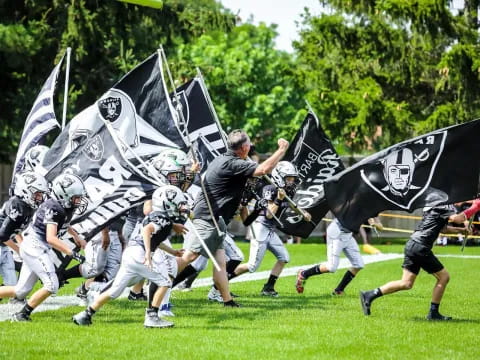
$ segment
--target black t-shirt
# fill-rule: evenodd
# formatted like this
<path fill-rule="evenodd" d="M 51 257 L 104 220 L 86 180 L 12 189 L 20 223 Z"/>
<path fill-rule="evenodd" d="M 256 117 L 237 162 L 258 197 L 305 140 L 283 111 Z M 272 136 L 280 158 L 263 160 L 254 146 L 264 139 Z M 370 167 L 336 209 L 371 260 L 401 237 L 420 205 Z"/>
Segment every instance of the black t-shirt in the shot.
<path fill-rule="evenodd" d="M 142 228 L 146 226 L 151 223 L 155 226 L 155 230 L 151 238 L 150 248 L 153 253 L 160 243 L 167 239 L 171 232 L 173 224 L 169 217 L 165 213 L 158 211 L 154 211 L 144 217 L 141 228 L 140 226 L 136 226 L 135 233 L 130 237 L 129 245 L 141 245 L 144 249 L 144 243 L 142 233 Z"/>
<path fill-rule="evenodd" d="M 26 228 L 33 214 L 33 209 L 16 195 L 7 200 L 0 210 L 0 243 L 8 241 L 12 235 L 17 234 Z"/>
<path fill-rule="evenodd" d="M 216 218 L 222 216 L 227 225 L 238 208 L 247 179 L 253 174 L 258 164 L 249 160 L 244 160 L 235 155 L 231 150 L 215 158 L 209 165 L 205 173 L 204 182 L 206 190 Z M 194 209 L 194 217 L 208 220 L 212 219 L 203 192 L 200 192 L 196 199 Z"/>
<path fill-rule="evenodd" d="M 441 230 L 448 224 L 449 216 L 455 213 L 455 208 L 451 205 L 435 207 L 423 212 L 422 220 L 418 223 L 413 234 L 411 235 L 410 240 L 421 244 L 431 249 Z"/>
<path fill-rule="evenodd" d="M 31 229 L 37 236 L 42 241 L 46 242 L 46 224 L 57 224 L 57 235 L 60 237 L 65 234 L 73 216 L 74 210 L 73 208 L 66 209 L 55 199 L 49 199 L 42 203 L 35 214 L 34 218 L 31 225 Z"/>

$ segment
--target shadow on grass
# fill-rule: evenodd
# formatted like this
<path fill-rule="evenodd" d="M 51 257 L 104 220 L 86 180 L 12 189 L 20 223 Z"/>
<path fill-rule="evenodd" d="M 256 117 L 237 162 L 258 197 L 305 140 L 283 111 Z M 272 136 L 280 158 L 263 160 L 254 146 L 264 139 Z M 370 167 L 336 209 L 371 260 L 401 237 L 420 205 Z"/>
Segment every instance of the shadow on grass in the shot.
<path fill-rule="evenodd" d="M 446 321 L 436 320 L 428 320 L 424 317 L 415 316 L 414 318 L 413 316 L 413 320 L 419 322 L 423 322 L 435 324 L 440 324 L 459 323 L 463 323 L 480 324 L 480 319 L 470 319 L 454 318 L 451 320 Z"/>

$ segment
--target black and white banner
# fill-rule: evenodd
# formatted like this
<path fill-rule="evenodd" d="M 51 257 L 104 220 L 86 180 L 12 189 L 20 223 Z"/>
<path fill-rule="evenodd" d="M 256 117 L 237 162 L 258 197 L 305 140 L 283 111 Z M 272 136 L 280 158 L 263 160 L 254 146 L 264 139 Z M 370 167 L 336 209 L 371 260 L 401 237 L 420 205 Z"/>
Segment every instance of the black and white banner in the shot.
<path fill-rule="evenodd" d="M 480 130 L 480 119 L 470 122 L 441 129 L 395 145 L 366 158 L 343 172 L 327 180 L 324 185 L 325 193 L 331 210 L 344 226 L 354 231 L 367 219 L 384 210 L 401 210 L 410 212 L 421 207 L 449 204 L 460 201 L 476 198 L 479 190 L 480 144 L 478 137 Z"/>
<path fill-rule="evenodd" d="M 307 238 L 314 229 L 316 224 L 318 224 L 329 210 L 323 191 L 323 184 L 326 179 L 344 170 L 344 166 L 333 146 L 321 127 L 314 113 L 309 112 L 285 155 L 284 159 L 293 163 L 298 169 L 300 181 L 297 191 L 293 199 L 296 204 L 301 208 L 307 210 L 312 216 L 312 222 L 306 222 L 289 207 L 281 214 L 280 219 L 283 225 L 280 230 L 291 235 L 299 236 Z"/>
<path fill-rule="evenodd" d="M 179 127 L 185 137 L 187 135 L 187 131 L 192 144 L 200 135 L 204 137 L 213 149 L 221 153 L 226 151 L 225 143 L 222 137 L 222 130 L 216 120 L 214 110 L 207 90 L 201 78 L 196 77 L 175 90 L 182 106 L 183 118 L 186 124 L 183 124 L 180 116 Z M 175 105 L 177 98 L 172 94 L 172 101 Z"/>
<path fill-rule="evenodd" d="M 54 110 L 54 92 L 59 72 L 63 61 L 63 56 L 59 63 L 56 65 L 40 91 L 27 118 L 19 145 L 12 175 L 13 180 L 16 174 L 22 169 L 24 162 L 24 157 L 27 151 L 34 146 L 40 144 L 43 140 L 46 134 L 53 129 L 60 126 L 56 118 Z"/>
<path fill-rule="evenodd" d="M 83 111 L 72 120 L 48 153 L 49 158 L 42 165 L 49 170 L 45 177 L 51 181 L 61 173 L 68 172 L 80 176 L 84 181 L 90 200 L 87 212 L 71 221 L 76 229 L 82 236 L 89 238 L 127 210 L 145 200 L 163 182 L 144 166 L 147 160 L 167 148 L 187 148 L 175 123 L 175 114 L 166 89 L 161 66 L 158 55 L 154 54 L 125 76 L 93 105 Z"/>
<path fill-rule="evenodd" d="M 155 53 L 127 74 L 95 103 L 78 114 L 70 121 L 51 147 L 44 160 L 43 165 L 47 170 L 51 168 L 79 146 L 89 140 L 107 120 L 112 126 L 125 148 L 131 148 L 134 152 L 129 152 L 125 155 L 137 163 L 136 156 L 146 159 L 157 155 L 163 146 L 187 149 L 182 136 L 176 125 L 176 114 L 167 91 L 165 83 L 161 58 Z"/>

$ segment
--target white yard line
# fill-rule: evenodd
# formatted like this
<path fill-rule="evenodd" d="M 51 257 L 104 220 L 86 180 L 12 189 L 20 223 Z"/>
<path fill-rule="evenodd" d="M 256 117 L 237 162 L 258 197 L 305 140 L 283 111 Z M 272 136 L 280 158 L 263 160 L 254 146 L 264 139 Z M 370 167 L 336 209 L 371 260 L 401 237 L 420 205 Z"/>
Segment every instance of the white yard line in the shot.
<path fill-rule="evenodd" d="M 50 297 L 33 312 L 54 310 L 69 306 L 85 306 L 84 302 L 73 294 L 66 296 L 58 296 Z M 403 258 L 403 254 L 387 253 L 388 254 L 367 255 L 363 255 L 364 262 L 366 264 Z M 230 281 L 233 283 L 268 279 L 271 270 L 245 274 Z M 5 304 L 0 304 L 0 321 L 10 320 L 12 314 L 20 309 L 22 305 L 12 305 L 7 303 Z M 297 274 L 298 270 L 308 268 L 316 264 L 312 264 L 285 268 L 280 277 L 292 276 Z M 212 282 L 212 277 L 198 279 L 193 283 L 192 287 L 200 287 L 211 286 Z M 479 255 L 456 255 L 451 254 L 447 255 L 438 255 L 438 257 L 464 258 L 473 259 L 480 259 Z M 350 264 L 346 258 L 342 258 L 339 265 L 339 269 L 348 268 Z M 120 297 L 127 297 L 130 289 L 126 289 Z M 8 301 L 6 299 L 2 301 Z"/>

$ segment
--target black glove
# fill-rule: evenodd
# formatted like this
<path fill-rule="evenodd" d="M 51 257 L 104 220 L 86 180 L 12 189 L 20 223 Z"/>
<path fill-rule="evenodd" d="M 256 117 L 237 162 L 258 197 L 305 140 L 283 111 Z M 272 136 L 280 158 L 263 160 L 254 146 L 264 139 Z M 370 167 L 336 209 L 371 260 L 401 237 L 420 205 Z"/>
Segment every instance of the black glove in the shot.
<path fill-rule="evenodd" d="M 72 258 L 79 262 L 81 264 L 83 264 L 85 262 L 86 258 L 82 255 L 79 253 L 75 251 L 72 251 Z"/>
<path fill-rule="evenodd" d="M 268 201 L 266 199 L 262 198 L 257 200 L 255 204 L 254 211 L 260 211 L 266 209 L 268 205 Z"/>

